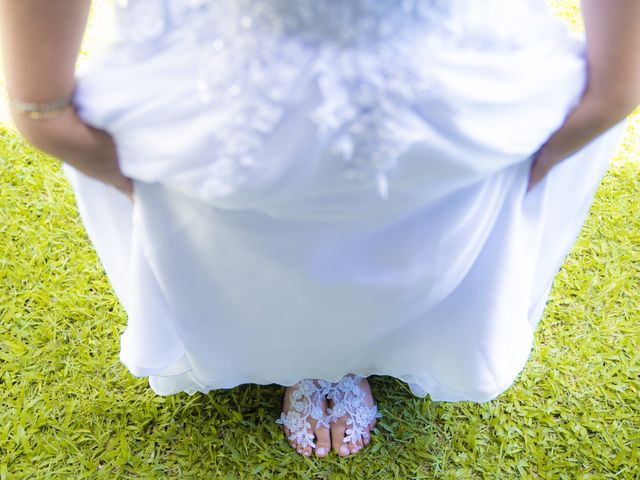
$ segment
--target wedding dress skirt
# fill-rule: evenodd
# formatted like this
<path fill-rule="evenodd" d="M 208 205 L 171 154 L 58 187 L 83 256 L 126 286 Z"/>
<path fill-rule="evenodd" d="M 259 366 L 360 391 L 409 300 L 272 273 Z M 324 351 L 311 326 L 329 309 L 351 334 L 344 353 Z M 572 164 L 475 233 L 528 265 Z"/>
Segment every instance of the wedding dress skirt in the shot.
<path fill-rule="evenodd" d="M 550 14 L 543 0 L 497 1 L 299 0 L 129 0 L 118 7 L 119 37 L 78 76 L 75 100 L 80 118 L 114 136 L 122 171 L 134 180 L 134 200 L 64 164 L 64 170 L 74 190 L 82 221 L 129 320 L 121 339 L 120 358 L 134 376 L 148 376 L 151 388 L 160 395 L 234 387 L 243 383 L 290 385 L 306 377 L 336 381 L 347 373 L 389 375 L 407 382 L 414 394 L 444 401 L 488 401 L 507 389 L 525 366 L 553 279 L 578 234 L 622 131 L 618 125 L 558 166 L 530 193 L 525 192 L 533 154 L 559 126 L 585 89 L 584 39 L 570 35 Z"/>

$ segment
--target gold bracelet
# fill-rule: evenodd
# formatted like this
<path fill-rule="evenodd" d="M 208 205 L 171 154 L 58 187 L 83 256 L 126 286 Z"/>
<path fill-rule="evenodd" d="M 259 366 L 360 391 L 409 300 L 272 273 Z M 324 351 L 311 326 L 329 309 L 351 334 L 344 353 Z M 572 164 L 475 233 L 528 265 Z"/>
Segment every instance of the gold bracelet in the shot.
<path fill-rule="evenodd" d="M 25 115 L 34 120 L 41 120 L 54 118 L 60 115 L 68 108 L 72 106 L 72 97 L 70 96 L 50 102 L 42 103 L 28 103 L 12 99 L 9 103 L 19 114 Z"/>

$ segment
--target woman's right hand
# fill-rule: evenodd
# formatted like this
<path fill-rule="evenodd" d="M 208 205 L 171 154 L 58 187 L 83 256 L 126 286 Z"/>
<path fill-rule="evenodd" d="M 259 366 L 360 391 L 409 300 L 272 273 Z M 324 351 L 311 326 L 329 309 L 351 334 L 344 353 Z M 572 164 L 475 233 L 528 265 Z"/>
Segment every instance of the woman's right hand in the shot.
<path fill-rule="evenodd" d="M 54 118 L 42 120 L 34 120 L 17 113 L 13 116 L 16 126 L 26 140 L 37 148 L 71 165 L 82 173 L 117 189 L 133 202 L 133 185 L 132 180 L 124 175 L 119 166 L 116 146 L 112 137 L 107 131 L 96 128 L 83 122 L 72 108 L 68 108 L 60 115 Z"/>
<path fill-rule="evenodd" d="M 101 157 L 105 164 L 113 166 L 107 172 L 99 171 L 95 177 L 99 180 L 115 188 L 125 195 L 133 203 L 133 183 L 132 179 L 124 175 L 119 166 L 116 146 L 112 137 L 107 131 L 92 127 L 85 124 L 97 138 L 97 144 L 101 146 L 97 155 Z"/>
<path fill-rule="evenodd" d="M 89 13 L 90 3 L 85 0 L 65 0 L 61 1 L 41 0 L 0 0 L 0 27 L 2 54 L 7 90 L 10 98 L 27 103 L 48 103 L 57 99 L 72 97 L 75 85 L 75 66 Z M 90 126 L 81 121 L 73 108 L 67 108 L 61 115 L 51 118 L 36 120 L 17 111 L 12 111 L 15 123 L 24 138 L 39 149 L 73 166 L 84 173 L 116 188 L 129 198 L 133 199 L 131 180 L 123 175 L 118 164 L 115 145 L 108 133 Z"/>

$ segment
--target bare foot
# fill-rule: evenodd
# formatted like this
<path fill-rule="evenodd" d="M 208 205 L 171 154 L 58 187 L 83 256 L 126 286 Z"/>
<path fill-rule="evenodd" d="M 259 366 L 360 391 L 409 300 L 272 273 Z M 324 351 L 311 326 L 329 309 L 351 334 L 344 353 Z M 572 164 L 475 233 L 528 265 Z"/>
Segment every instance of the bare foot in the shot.
<path fill-rule="evenodd" d="M 333 449 L 339 456 L 344 457 L 357 452 L 370 442 L 371 430 L 376 426 L 376 419 L 381 417 L 377 410 L 372 394 L 370 386 L 366 378 L 358 375 L 348 374 L 332 387 L 327 396 L 329 400 L 327 411 L 329 415 L 331 441 Z"/>
<path fill-rule="evenodd" d="M 285 391 L 281 416 L 276 422 L 282 425 L 284 432 L 292 447 L 299 453 L 309 458 L 314 448 L 317 457 L 325 457 L 331 448 L 330 433 L 327 412 L 327 402 L 326 395 L 332 384 L 323 380 L 315 380 L 305 379 L 289 387 Z"/>

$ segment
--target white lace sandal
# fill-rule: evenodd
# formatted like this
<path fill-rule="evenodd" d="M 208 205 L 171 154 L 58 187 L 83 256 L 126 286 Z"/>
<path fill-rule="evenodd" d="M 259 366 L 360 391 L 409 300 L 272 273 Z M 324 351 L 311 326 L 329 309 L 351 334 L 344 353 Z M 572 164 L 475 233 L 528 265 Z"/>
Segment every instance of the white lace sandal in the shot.
<path fill-rule="evenodd" d="M 366 403 L 365 392 L 360 388 L 359 384 L 364 377 L 357 375 L 353 375 L 349 374 L 344 377 L 336 384 L 331 388 L 327 394 L 327 398 L 333 400 L 335 406 L 327 409 L 329 422 L 334 422 L 346 414 L 350 415 L 346 422 L 348 426 L 344 440 L 345 443 L 352 442 L 356 442 L 363 439 L 368 425 L 378 418 L 383 417 L 377 410 L 377 405 L 370 406 Z"/>
<path fill-rule="evenodd" d="M 317 428 L 322 427 L 329 428 L 329 418 L 324 412 L 322 406 L 322 402 L 326 397 L 332 385 L 331 383 L 323 380 L 318 380 L 304 379 L 297 384 L 298 388 L 291 393 L 291 405 L 293 409 L 286 412 L 282 412 L 280 418 L 275 422 L 285 426 L 290 432 L 287 438 L 291 441 L 297 442 L 302 449 L 307 446 L 316 447 L 313 433 L 309 431 L 311 426 L 307 419 L 310 417 L 317 421 Z"/>

